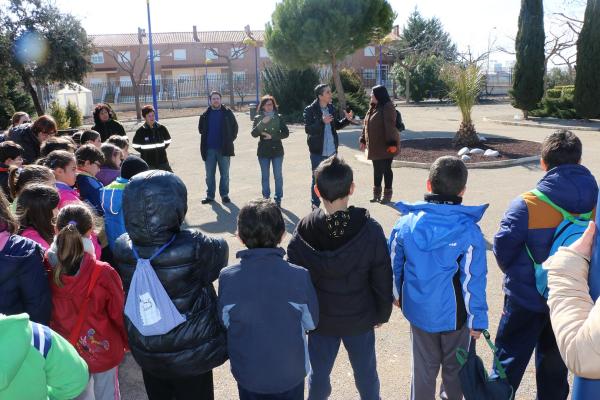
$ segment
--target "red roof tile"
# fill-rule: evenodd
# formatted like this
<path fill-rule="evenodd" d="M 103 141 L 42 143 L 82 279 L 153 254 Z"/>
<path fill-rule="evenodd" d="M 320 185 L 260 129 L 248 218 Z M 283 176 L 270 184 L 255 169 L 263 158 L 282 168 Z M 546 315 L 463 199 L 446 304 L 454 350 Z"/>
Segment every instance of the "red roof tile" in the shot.
<path fill-rule="evenodd" d="M 93 43 L 96 47 L 126 47 L 138 45 L 138 37 L 137 33 L 130 33 L 128 34 L 113 34 L 89 35 Z M 211 44 L 226 43 L 241 43 L 246 37 L 245 31 L 210 31 L 208 32 L 198 32 L 199 39 L 201 43 Z M 195 43 L 192 31 L 188 32 L 157 32 L 152 34 L 153 44 L 174 44 Z M 264 40 L 264 31 L 254 31 L 254 36 L 259 42 Z M 143 43 L 147 45 L 147 36 L 143 38 Z"/>

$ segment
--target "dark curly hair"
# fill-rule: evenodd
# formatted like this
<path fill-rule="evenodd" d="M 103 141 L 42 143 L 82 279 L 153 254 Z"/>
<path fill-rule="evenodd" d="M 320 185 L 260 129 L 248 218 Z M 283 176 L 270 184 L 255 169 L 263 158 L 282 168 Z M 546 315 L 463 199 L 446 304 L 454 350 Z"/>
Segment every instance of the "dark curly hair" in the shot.
<path fill-rule="evenodd" d="M 94 122 L 95 121 L 99 120 L 99 115 L 102 110 L 106 110 L 108 112 L 110 120 L 111 119 L 115 119 L 115 114 L 111 108 L 106 104 L 102 103 L 100 103 L 95 106 L 93 113 Z"/>

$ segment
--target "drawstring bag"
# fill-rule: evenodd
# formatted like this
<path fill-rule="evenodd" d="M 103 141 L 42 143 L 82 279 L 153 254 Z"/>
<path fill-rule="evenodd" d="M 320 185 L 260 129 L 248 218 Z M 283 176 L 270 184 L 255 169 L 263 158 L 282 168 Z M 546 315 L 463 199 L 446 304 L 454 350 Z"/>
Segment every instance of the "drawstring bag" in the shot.
<path fill-rule="evenodd" d="M 494 357 L 494 363 L 498 372 L 499 379 L 491 379 L 486 370 L 481 359 L 476 355 L 476 341 L 472 337 L 468 352 L 464 349 L 458 348 L 456 352 L 456 356 L 461 367 L 459 371 L 459 376 L 465 400 L 514 400 L 514 394 L 513 389 L 507 380 L 506 373 L 504 369 L 496 355 L 496 349 L 490 338 L 489 332 L 483 329 L 482 333 L 486 341 L 492 350 Z"/>
<path fill-rule="evenodd" d="M 131 282 L 125 306 L 125 314 L 140 333 L 144 336 L 164 335 L 182 323 L 187 319 L 178 311 L 163 287 L 150 262 L 163 252 L 174 240 L 176 236 L 173 236 L 170 241 L 165 244 L 154 254 L 148 259 L 140 258 L 134 246 L 131 247 L 137 260 L 136 268 Z"/>

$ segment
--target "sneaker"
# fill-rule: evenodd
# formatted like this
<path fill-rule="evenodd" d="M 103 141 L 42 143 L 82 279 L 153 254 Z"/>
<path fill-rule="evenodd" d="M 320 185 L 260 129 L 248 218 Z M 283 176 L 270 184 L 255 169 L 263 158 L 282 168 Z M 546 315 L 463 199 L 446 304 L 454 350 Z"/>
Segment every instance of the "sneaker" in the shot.
<path fill-rule="evenodd" d="M 208 198 L 208 197 L 201 200 L 201 204 L 208 204 L 214 202 L 214 199 Z"/>
<path fill-rule="evenodd" d="M 227 196 L 226 196 L 222 198 L 222 202 L 225 204 L 231 203 L 231 199 Z"/>

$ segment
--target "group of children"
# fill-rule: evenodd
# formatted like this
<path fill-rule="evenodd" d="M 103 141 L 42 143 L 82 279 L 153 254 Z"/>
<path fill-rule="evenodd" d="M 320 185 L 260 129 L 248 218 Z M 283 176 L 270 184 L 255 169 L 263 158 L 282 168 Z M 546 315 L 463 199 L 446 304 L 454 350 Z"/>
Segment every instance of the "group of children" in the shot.
<path fill-rule="evenodd" d="M 361 400 L 380 399 L 375 346 L 375 331 L 388 321 L 395 304 L 410 323 L 412 347 L 411 399 L 434 400 L 438 371 L 442 368 L 441 398 L 462 399 L 456 349 L 465 348 L 488 327 L 486 242 L 478 225 L 488 206 L 463 206 L 468 174 L 465 164 L 455 157 L 443 157 L 433 162 L 427 182 L 427 193 L 422 202 L 396 204 L 402 214 L 388 237 L 366 209 L 349 205 L 355 186 L 352 168 L 336 155 L 322 161 L 315 171 L 315 192 L 324 204 L 300 220 L 285 252 L 280 246 L 286 229 L 280 208 L 270 200 L 255 200 L 246 204 L 238 214 L 238 236 L 247 249 L 238 253 L 239 263 L 227 267 L 227 243 L 181 227 L 187 211 L 187 192 L 182 181 L 170 172 L 152 171 L 142 159 L 127 155 L 126 137 L 111 137 L 102 145 L 99 133 L 88 130 L 81 135 L 81 146 L 65 138 L 50 138 L 43 143 L 38 164 L 22 166 L 22 147 L 8 140 L 0 144 L 0 176 L 5 194 L 0 196 L 0 314 L 0 341 L 19 336 L 9 327 L 22 326 L 33 344 L 35 356 L 12 357 L 28 368 L 18 367 L 0 393 L 37 393 L 26 398 L 120 398 L 117 368 L 129 347 L 142 370 L 149 399 L 213 398 L 212 369 L 229 358 L 241 400 L 304 400 L 304 381 L 308 375 L 308 400 L 328 399 L 332 391 L 330 377 L 341 343 L 346 347 Z M 536 197 L 537 191 L 518 196 L 506 213 L 494 241 L 494 252 L 506 276 L 504 310 L 497 337 L 498 354 L 515 392 L 535 347 L 539 399 L 566 399 L 568 388 L 566 370 L 556 347 L 543 296 L 536 292 L 534 265 L 547 259 L 559 218 Z M 536 188 L 569 212 L 579 214 L 593 212 L 598 193 L 597 181 L 581 163 L 582 142 L 569 131 L 558 131 L 543 141 L 542 166 L 547 172 Z M 185 321 L 168 333 L 144 337 L 122 312 L 139 258 L 149 259 L 162 285 Z M 69 376 L 47 378 L 47 394 L 27 384 L 23 374 L 32 374 L 33 365 L 58 363 L 56 357 L 64 357 L 62 372 L 71 369 Z M 86 363 L 76 357 L 65 342 L 69 342 Z M 163 196 L 170 196 L 170 207 L 164 207 Z M 218 296 L 212 285 L 218 275 Z"/>

